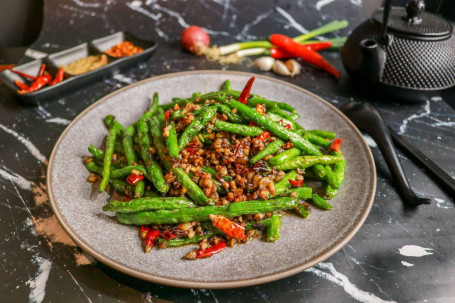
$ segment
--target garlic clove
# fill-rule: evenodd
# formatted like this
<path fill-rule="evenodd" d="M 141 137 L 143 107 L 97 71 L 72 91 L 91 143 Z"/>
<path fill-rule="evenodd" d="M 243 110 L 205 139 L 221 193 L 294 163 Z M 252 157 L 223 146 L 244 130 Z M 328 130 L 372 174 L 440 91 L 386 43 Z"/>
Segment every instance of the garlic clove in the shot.
<path fill-rule="evenodd" d="M 301 67 L 300 63 L 293 59 L 290 59 L 286 61 L 285 64 L 291 74 L 291 77 L 293 77 L 301 73 Z"/>
<path fill-rule="evenodd" d="M 255 60 L 251 65 L 261 70 L 262 71 L 270 71 L 275 61 L 275 59 L 271 57 L 267 56 L 263 56 Z"/>
<path fill-rule="evenodd" d="M 273 65 L 272 70 L 274 72 L 277 74 L 284 76 L 291 76 L 291 73 L 287 67 L 282 61 L 278 60 L 276 60 Z"/>

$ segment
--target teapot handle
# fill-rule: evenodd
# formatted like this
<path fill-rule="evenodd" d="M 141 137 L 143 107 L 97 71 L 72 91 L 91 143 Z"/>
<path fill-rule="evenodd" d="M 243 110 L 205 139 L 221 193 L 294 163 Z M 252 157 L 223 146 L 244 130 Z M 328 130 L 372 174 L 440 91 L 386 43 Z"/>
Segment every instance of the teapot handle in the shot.
<path fill-rule="evenodd" d="M 386 0 L 384 7 L 383 18 L 381 36 L 381 40 L 382 44 L 388 45 L 390 41 L 390 37 L 387 32 L 387 27 L 390 14 L 392 0 Z"/>

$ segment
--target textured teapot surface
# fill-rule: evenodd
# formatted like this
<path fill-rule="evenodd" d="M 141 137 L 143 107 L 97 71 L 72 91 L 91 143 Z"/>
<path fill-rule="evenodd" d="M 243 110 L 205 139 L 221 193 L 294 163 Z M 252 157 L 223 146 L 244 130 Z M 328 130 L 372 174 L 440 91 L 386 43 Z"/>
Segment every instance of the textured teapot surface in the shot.
<path fill-rule="evenodd" d="M 368 82 L 372 85 L 382 88 L 390 88 L 396 92 L 400 90 L 407 91 L 435 91 L 455 86 L 455 38 L 452 25 L 440 17 L 429 13 L 417 11 L 419 7 L 414 8 L 401 8 L 392 8 L 390 12 L 387 30 L 383 31 L 383 18 L 384 10 L 380 9 L 373 13 L 372 17 L 357 27 L 349 37 L 341 52 L 343 62 L 347 71 L 354 79 Z"/>

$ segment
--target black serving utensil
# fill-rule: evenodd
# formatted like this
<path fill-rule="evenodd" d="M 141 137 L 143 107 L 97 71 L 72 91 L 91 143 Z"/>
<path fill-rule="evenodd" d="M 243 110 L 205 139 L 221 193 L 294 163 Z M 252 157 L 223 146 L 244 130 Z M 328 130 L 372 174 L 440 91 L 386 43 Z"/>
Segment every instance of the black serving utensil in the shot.
<path fill-rule="evenodd" d="M 455 194 L 455 179 L 453 178 L 442 169 L 439 166 L 426 156 L 413 145 L 406 140 L 389 127 L 389 131 L 392 137 L 393 141 L 420 162 L 420 164 L 426 168 L 429 171 L 438 179 L 448 188 Z"/>
<path fill-rule="evenodd" d="M 374 139 L 382 153 L 391 172 L 393 177 L 397 183 L 398 187 L 398 191 L 405 204 L 411 206 L 418 206 L 422 204 L 430 204 L 432 199 L 418 197 L 411 188 L 407 180 L 397 156 L 395 150 L 393 143 L 386 125 L 379 113 L 373 106 L 367 103 L 355 102 L 349 102 L 340 107 L 340 109 L 359 129 L 369 134 Z"/>

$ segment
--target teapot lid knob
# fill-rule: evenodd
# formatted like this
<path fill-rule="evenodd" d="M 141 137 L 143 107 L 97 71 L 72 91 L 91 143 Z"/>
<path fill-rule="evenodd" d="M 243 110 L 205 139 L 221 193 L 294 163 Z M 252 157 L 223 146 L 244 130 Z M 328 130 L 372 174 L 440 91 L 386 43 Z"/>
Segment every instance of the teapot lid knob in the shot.
<path fill-rule="evenodd" d="M 409 0 L 406 6 L 406 11 L 407 15 L 402 17 L 404 20 L 410 23 L 415 24 L 420 24 L 422 21 L 421 14 L 424 12 L 425 8 L 425 4 L 423 0 Z"/>

